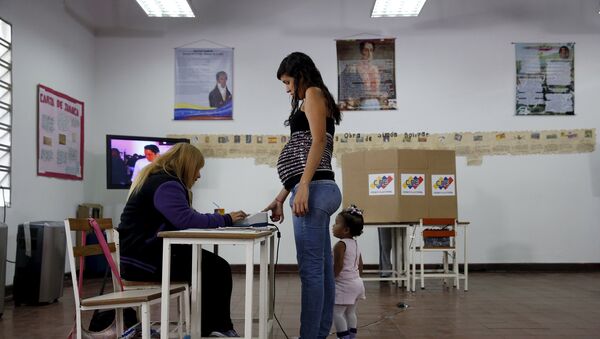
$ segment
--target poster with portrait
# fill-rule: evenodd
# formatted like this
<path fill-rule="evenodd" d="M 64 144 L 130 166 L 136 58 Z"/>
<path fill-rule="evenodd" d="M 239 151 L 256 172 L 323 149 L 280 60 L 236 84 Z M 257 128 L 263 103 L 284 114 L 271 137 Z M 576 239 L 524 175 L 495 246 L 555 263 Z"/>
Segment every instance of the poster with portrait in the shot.
<path fill-rule="evenodd" d="M 516 115 L 574 115 L 574 43 L 515 43 L 516 65 Z"/>
<path fill-rule="evenodd" d="M 395 39 L 389 38 L 385 39 L 370 39 L 336 40 L 338 71 L 338 104 L 340 109 L 344 111 L 359 111 L 392 110 L 397 109 L 397 101 L 395 79 Z"/>
<path fill-rule="evenodd" d="M 67 95 L 42 85 L 38 85 L 38 112 L 37 171 L 37 175 L 66 179 L 83 180 L 83 125 L 84 103 Z"/>
<path fill-rule="evenodd" d="M 176 48 L 175 53 L 175 97 L 174 120 L 232 120 L 233 112 L 233 48 Z"/>

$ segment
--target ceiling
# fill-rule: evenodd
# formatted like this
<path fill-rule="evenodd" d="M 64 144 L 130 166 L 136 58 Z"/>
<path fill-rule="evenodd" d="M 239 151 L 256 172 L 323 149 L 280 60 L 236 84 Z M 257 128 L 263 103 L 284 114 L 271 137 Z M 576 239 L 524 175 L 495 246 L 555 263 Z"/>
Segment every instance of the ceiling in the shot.
<path fill-rule="evenodd" d="M 136 37 L 153 37 L 164 36 L 171 28 L 181 25 L 193 25 L 199 23 L 205 26 L 235 24 L 239 26 L 257 22 L 263 23 L 277 17 L 284 22 L 291 21 L 303 11 L 309 1 L 301 0 L 187 0 L 198 18 L 148 18 L 135 0 L 63 0 L 65 11 L 84 27 L 97 36 Z M 392 23 L 396 28 L 409 24 L 421 29 L 436 28 L 450 29 L 467 24 L 477 25 L 481 24 L 490 25 L 490 17 L 502 24 L 519 20 L 537 25 L 547 32 L 584 34 L 589 33 L 597 34 L 600 26 L 600 17 L 598 13 L 600 6 L 599 0 L 504 0 L 500 1 L 480 0 L 454 0 L 434 1 L 430 0 L 426 4 L 418 20 L 400 20 L 390 19 L 377 21 L 377 27 L 383 28 Z M 325 11 L 337 11 L 333 15 L 345 15 L 356 16 L 349 8 L 366 12 L 364 17 L 368 17 L 374 0 L 312 0 L 313 4 L 322 2 Z"/>
<path fill-rule="evenodd" d="M 63 0 L 65 11 L 78 22 L 95 35 L 122 36 L 151 36 L 162 35 L 166 30 L 170 23 L 185 21 L 193 22 L 197 18 L 148 18 L 142 9 L 135 0 Z M 195 13 L 201 10 L 202 3 L 206 4 L 214 1 L 198 0 L 187 0 Z"/>

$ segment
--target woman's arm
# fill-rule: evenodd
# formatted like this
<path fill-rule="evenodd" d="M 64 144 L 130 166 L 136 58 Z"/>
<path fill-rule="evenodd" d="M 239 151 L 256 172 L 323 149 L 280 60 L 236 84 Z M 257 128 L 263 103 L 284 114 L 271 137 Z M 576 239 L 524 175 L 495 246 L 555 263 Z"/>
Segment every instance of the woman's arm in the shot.
<path fill-rule="evenodd" d="M 232 225 L 234 221 L 240 220 L 245 217 L 245 213 L 235 212 L 223 215 L 217 214 L 205 214 L 197 212 L 189 205 L 185 188 L 179 183 L 175 181 L 170 181 L 160 185 L 154 194 L 153 203 L 156 208 L 172 225 L 178 229 L 199 228 L 214 228 Z"/>
<path fill-rule="evenodd" d="M 271 211 L 271 220 L 275 222 L 279 221 L 279 223 L 282 223 L 284 219 L 283 209 L 283 205 L 289 193 L 285 188 L 282 188 L 278 195 L 275 198 L 262 212 Z"/>
<path fill-rule="evenodd" d="M 343 268 L 343 263 L 346 247 L 345 243 L 342 241 L 338 241 L 334 247 L 333 251 L 334 253 L 334 276 L 337 278 L 342 270 Z"/>
<path fill-rule="evenodd" d="M 315 172 L 319 165 L 326 146 L 327 139 L 326 134 L 326 127 L 327 109 L 325 99 L 320 89 L 316 87 L 311 87 L 306 90 L 304 106 L 304 111 L 306 115 L 309 125 L 312 139 L 312 143 L 308 153 L 306 165 L 302 176 L 294 199 L 293 210 L 294 214 L 298 216 L 304 216 L 308 211 L 309 185 Z"/>

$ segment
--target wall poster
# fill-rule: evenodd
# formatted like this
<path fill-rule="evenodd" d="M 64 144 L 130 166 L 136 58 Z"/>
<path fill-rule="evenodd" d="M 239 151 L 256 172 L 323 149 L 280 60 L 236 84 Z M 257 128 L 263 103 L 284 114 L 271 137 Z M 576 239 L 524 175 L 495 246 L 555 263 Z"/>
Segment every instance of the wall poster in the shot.
<path fill-rule="evenodd" d="M 515 45 L 516 59 L 516 115 L 574 115 L 574 43 L 546 43 L 542 44 L 518 43 Z"/>
<path fill-rule="evenodd" d="M 396 110 L 397 104 L 395 77 L 395 38 L 382 39 L 338 40 L 336 42 L 338 69 L 338 106 L 344 111 Z"/>
<path fill-rule="evenodd" d="M 176 48 L 175 53 L 175 97 L 174 120 L 232 120 L 233 106 L 233 48 Z"/>
<path fill-rule="evenodd" d="M 83 180 L 84 123 L 83 119 L 84 109 L 84 103 L 69 96 L 42 85 L 38 85 L 38 133 L 37 151 L 38 175 L 66 179 Z"/>
<path fill-rule="evenodd" d="M 395 190 L 394 173 L 386 173 L 382 174 L 368 174 L 369 195 L 395 195 Z"/>

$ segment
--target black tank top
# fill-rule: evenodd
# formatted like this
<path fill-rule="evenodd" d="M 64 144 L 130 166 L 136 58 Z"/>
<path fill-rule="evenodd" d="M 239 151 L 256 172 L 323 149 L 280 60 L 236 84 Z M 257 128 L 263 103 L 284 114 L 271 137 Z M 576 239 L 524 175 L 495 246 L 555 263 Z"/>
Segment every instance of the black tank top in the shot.
<path fill-rule="evenodd" d="M 307 158 L 312 142 L 312 137 L 308 121 L 305 112 L 298 110 L 289 119 L 291 134 L 290 139 L 281 152 L 277 164 L 277 168 L 281 182 L 288 191 L 292 189 L 300 180 L 307 162 Z M 325 179 L 334 180 L 334 173 L 331 166 L 331 160 L 333 152 L 333 136 L 335 133 L 335 124 L 333 118 L 327 116 L 326 121 L 326 145 L 321 160 L 312 180 L 323 180 Z"/>

